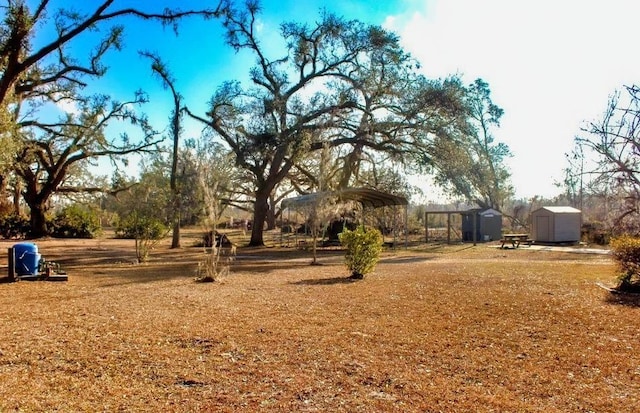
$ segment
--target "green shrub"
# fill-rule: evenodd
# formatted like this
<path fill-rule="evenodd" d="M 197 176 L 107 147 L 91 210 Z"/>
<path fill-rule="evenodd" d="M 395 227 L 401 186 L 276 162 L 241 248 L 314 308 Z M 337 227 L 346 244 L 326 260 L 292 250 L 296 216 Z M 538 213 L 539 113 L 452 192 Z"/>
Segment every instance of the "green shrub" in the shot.
<path fill-rule="evenodd" d="M 613 256 L 617 262 L 619 269 L 619 279 L 620 283 L 617 289 L 626 290 L 636 290 L 640 289 L 640 238 L 628 236 L 622 236 L 611 239 L 610 245 Z"/>
<path fill-rule="evenodd" d="M 24 216 L 12 213 L 0 217 L 0 235 L 5 239 L 24 239 L 30 231 L 30 223 L 28 218 Z"/>
<path fill-rule="evenodd" d="M 379 259 L 382 249 L 382 243 L 383 239 L 380 231 L 373 229 L 366 230 L 362 227 L 358 227 L 353 231 L 346 229 L 338 235 L 342 246 L 346 247 L 345 260 L 346 267 L 351 271 L 351 278 L 362 279 L 364 275 L 373 271 Z"/>
<path fill-rule="evenodd" d="M 166 225 L 159 218 L 144 216 L 134 212 L 118 222 L 115 231 L 116 238 L 131 239 L 139 239 L 143 238 L 148 239 L 159 239 L 164 237 L 168 230 Z"/>
<path fill-rule="evenodd" d="M 51 230 L 51 235 L 60 238 L 94 238 L 100 233 L 101 229 L 100 220 L 97 211 L 81 205 L 71 205 L 58 212 L 52 221 Z"/>
<path fill-rule="evenodd" d="M 169 230 L 167 226 L 158 218 L 143 215 L 136 212 L 133 212 L 118 224 L 116 231 L 116 237 L 130 239 L 135 239 L 136 256 L 139 263 L 147 262 L 150 251 L 160 240 L 166 236 Z"/>

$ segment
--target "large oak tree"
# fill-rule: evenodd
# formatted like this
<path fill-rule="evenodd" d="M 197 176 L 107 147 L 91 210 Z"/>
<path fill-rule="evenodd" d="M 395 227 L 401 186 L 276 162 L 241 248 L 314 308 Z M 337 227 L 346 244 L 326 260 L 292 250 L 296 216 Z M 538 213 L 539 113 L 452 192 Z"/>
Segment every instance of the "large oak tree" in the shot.
<path fill-rule="evenodd" d="M 15 170 L 15 174 L 25 181 L 25 200 L 31 208 L 34 236 L 46 234 L 43 215 L 52 194 L 60 191 L 59 187 L 72 170 L 71 165 L 77 162 L 102 156 L 124 155 L 150 147 L 150 134 L 146 124 L 136 143 L 117 143 L 117 137 L 107 136 L 106 124 L 117 118 L 136 122 L 140 126 L 141 115 L 133 113 L 128 105 L 115 102 L 104 96 L 90 97 L 82 93 L 92 80 L 104 76 L 107 70 L 102 60 L 108 52 L 120 49 L 125 33 L 124 24 L 118 24 L 119 19 L 126 16 L 173 25 L 188 16 L 218 17 L 218 9 L 154 11 L 150 6 L 131 7 L 127 4 L 119 5 L 113 0 L 104 0 L 71 8 L 51 0 L 28 2 L 24 0 L 4 0 L 0 6 L 0 116 L 1 138 L 14 144 L 11 150 L 10 162 L 2 163 L 0 183 L 5 184 L 8 171 Z M 66 115 L 54 120 L 44 114 L 63 104 L 78 107 L 80 115 Z M 85 50 L 80 55 L 72 53 L 84 33 L 98 36 L 94 47 Z M 80 191 L 81 187 L 68 187 L 67 190 Z"/>
<path fill-rule="evenodd" d="M 269 200 L 275 190 L 310 153 L 328 145 L 334 148 L 343 147 L 342 172 L 337 186 L 350 186 L 364 156 L 365 149 L 407 155 L 406 159 L 420 157 L 430 135 L 442 127 L 442 112 L 456 112 L 456 97 L 445 87 L 446 82 L 431 82 L 415 74 L 415 64 L 400 46 L 397 36 L 380 28 L 357 21 L 348 21 L 325 12 L 314 25 L 291 23 L 281 24 L 280 33 L 287 51 L 276 58 L 269 57 L 268 48 L 260 42 L 256 22 L 259 6 L 257 2 L 249 2 L 246 9 L 238 10 L 227 4 L 223 11 L 228 43 L 237 50 L 248 50 L 256 57 L 256 64 L 250 71 L 250 85 L 244 85 L 237 81 L 223 83 L 211 100 L 207 115 L 190 114 L 216 132 L 235 154 L 237 165 L 251 173 L 254 186 L 254 217 L 250 245 L 263 245 L 263 226 L 269 211 Z"/>
<path fill-rule="evenodd" d="M 309 151 L 314 135 L 329 124 L 338 113 L 356 106 L 349 96 L 324 90 L 327 80 L 339 75 L 343 66 L 352 64 L 357 57 L 378 47 L 372 40 L 371 33 L 377 29 L 355 22 L 348 22 L 328 14 L 323 16 L 318 24 L 311 27 L 294 24 L 281 25 L 281 34 L 287 45 L 287 55 L 271 60 L 257 37 L 256 16 L 259 10 L 258 4 L 249 2 L 246 10 L 237 10 L 229 5 L 224 12 L 229 44 L 236 49 L 248 49 L 256 56 L 257 64 L 250 73 L 253 86 L 245 87 L 234 81 L 223 84 L 212 98 L 210 109 L 206 116 L 191 115 L 205 123 L 217 133 L 235 153 L 237 165 L 251 173 L 254 181 L 254 213 L 250 245 L 263 245 L 263 228 L 269 208 L 268 201 L 275 187 L 284 180 L 296 161 Z M 389 37 L 380 42 L 390 42 L 395 40 Z"/>
<path fill-rule="evenodd" d="M 159 141 L 156 137 L 156 133 L 149 125 L 145 118 L 137 115 L 134 106 L 144 102 L 144 96 L 137 96 L 134 100 L 126 102 L 114 102 L 106 96 L 97 96 L 83 103 L 78 114 L 68 114 L 55 123 L 36 121 L 25 122 L 22 128 L 27 128 L 31 131 L 23 137 L 23 143 L 16 157 L 14 171 L 25 184 L 23 197 L 30 209 L 30 217 L 32 236 L 39 237 L 47 234 L 45 215 L 51 198 L 54 193 L 102 191 L 104 188 L 83 186 L 73 181 L 73 169 L 87 167 L 89 163 L 103 157 L 115 157 L 151 150 Z M 131 143 L 128 134 L 124 131 L 117 139 L 110 138 L 107 132 L 108 125 L 114 121 L 130 123 L 139 128 L 142 139 L 138 136 L 135 143 Z"/>

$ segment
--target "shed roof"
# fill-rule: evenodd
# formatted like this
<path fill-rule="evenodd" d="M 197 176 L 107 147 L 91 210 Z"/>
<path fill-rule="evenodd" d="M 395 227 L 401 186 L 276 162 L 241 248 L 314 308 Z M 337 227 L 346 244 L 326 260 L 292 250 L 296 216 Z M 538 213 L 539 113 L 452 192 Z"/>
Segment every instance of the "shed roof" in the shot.
<path fill-rule="evenodd" d="M 365 207 L 379 208 L 384 206 L 403 205 L 408 205 L 408 200 L 404 197 L 367 188 L 348 188 L 343 190 L 333 191 L 326 191 L 303 195 L 296 197 L 284 199 L 281 204 L 283 208 L 302 206 L 310 204 L 326 196 L 336 196 L 339 200 L 346 201 L 353 201 L 360 202 Z"/>
<path fill-rule="evenodd" d="M 501 212 L 492 208 L 489 208 L 485 210 L 480 212 L 480 215 L 485 216 L 495 215 L 496 216 L 501 216 L 502 214 Z"/>
<path fill-rule="evenodd" d="M 471 209 L 464 211 L 453 211 L 454 213 L 458 212 L 463 215 L 473 215 L 474 213 L 482 216 L 493 215 L 501 216 L 503 214 L 502 213 L 492 208 L 483 209 L 481 208 L 471 208 Z"/>
<path fill-rule="evenodd" d="M 541 210 L 546 210 L 553 213 L 559 213 L 557 214 L 566 213 L 573 214 L 577 213 L 581 213 L 581 210 L 568 206 L 544 206 L 538 209 Z"/>

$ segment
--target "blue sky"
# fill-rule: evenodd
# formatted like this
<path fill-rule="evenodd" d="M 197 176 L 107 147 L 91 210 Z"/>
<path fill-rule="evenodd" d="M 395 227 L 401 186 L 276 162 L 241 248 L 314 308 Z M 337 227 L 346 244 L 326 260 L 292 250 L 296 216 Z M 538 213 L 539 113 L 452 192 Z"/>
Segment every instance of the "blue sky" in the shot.
<path fill-rule="evenodd" d="M 494 101 L 505 110 L 500 129 L 493 131 L 496 139 L 506 143 L 515 155 L 509 162 L 517 197 L 527 198 L 537 195 L 552 197 L 561 191 L 552 184 L 561 179 L 565 153 L 571 150 L 573 139 L 585 121 L 599 119 L 612 92 L 636 81 L 640 67 L 640 57 L 636 52 L 635 20 L 640 13 L 640 4 L 632 0 L 556 1 L 552 0 L 520 1 L 492 0 L 356 0 L 332 1 L 310 0 L 265 0 L 260 22 L 265 44 L 277 41 L 277 26 L 284 21 L 314 21 L 323 7 L 344 17 L 381 25 L 398 33 L 404 47 L 421 62 L 426 75 L 437 79 L 458 73 L 467 84 L 480 77 L 489 83 Z M 146 110 L 159 125 L 165 122 L 171 108 L 170 96 L 151 75 L 149 63 L 138 58 L 137 50 L 158 52 L 172 72 L 188 106 L 197 111 L 203 109 L 221 81 L 245 77 L 253 60 L 243 54 L 237 55 L 225 45 L 220 24 L 216 21 L 184 20 L 177 38 L 169 29 L 132 19 L 126 21 L 125 51 L 109 55 L 110 72 L 99 84 L 123 100 L 140 87 L 149 93 L 151 101 Z M 156 11 L 167 5 L 177 5 L 183 9 L 206 5 L 204 1 L 159 0 L 151 3 Z M 198 125 L 189 125 L 186 135 L 197 134 Z M 427 187 L 427 202 L 435 197 Z"/>

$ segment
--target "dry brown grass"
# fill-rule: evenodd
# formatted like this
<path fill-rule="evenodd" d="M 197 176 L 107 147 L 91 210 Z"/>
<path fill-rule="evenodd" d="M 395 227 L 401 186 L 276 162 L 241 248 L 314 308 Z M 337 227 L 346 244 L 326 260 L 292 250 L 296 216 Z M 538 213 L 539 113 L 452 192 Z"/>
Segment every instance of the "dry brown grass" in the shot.
<path fill-rule="evenodd" d="M 152 252 L 150 264 L 133 266 L 133 241 L 105 240 L 43 240 L 36 242 L 44 258 L 60 262 L 70 275 L 67 282 L 22 282 L 0 284 L 0 411 L 208 411 L 437 412 L 633 412 L 640 404 L 639 299 L 611 295 L 595 283 L 614 284 L 614 266 L 607 256 L 529 250 L 498 250 L 485 245 L 426 248 L 386 252 L 375 273 L 358 282 L 349 281 L 339 252 L 330 251 L 320 254 L 321 266 L 310 266 L 310 253 L 275 248 L 241 249 L 229 275 L 219 283 L 195 284 L 194 277 L 201 250 L 193 246 L 171 251 L 165 244 Z M 4 241 L 4 251 L 13 243 Z"/>

